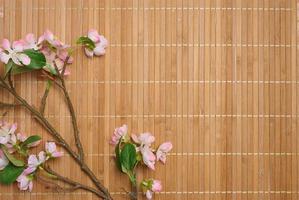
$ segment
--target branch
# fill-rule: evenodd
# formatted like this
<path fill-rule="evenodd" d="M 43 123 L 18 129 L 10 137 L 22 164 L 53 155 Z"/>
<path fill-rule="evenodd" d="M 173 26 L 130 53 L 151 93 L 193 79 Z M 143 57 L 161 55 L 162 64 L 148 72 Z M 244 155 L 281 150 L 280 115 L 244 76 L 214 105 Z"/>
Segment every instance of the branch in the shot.
<path fill-rule="evenodd" d="M 0 102 L 0 108 L 4 108 L 9 107 L 10 108 L 11 107 L 22 106 L 22 104 L 12 103 L 8 103 Z"/>
<path fill-rule="evenodd" d="M 18 100 L 27 110 L 31 112 L 31 113 L 40 124 L 56 139 L 71 156 L 81 167 L 82 171 L 88 176 L 97 187 L 100 190 L 106 195 L 106 199 L 112 199 L 108 191 L 100 182 L 95 175 L 86 164 L 86 163 L 81 160 L 77 153 L 73 151 L 71 147 L 69 145 L 56 130 L 43 115 L 32 106 L 23 98 L 12 88 L 4 81 L 2 77 L 0 77 L 0 84 L 2 84 L 4 89 L 6 90 Z"/>
<path fill-rule="evenodd" d="M 46 102 L 50 89 L 51 85 L 51 81 L 49 79 L 47 82 L 46 88 L 44 92 L 44 94 L 41 101 L 40 110 L 40 112 L 43 116 L 44 114 L 44 113 Z"/>
<path fill-rule="evenodd" d="M 106 196 L 101 192 L 93 188 L 82 184 L 78 182 L 72 180 L 59 174 L 51 169 L 50 168 L 49 166 L 44 166 L 44 170 L 48 173 L 55 176 L 56 179 L 62 182 L 69 184 L 72 187 L 66 188 L 61 187 L 59 184 L 58 184 L 51 181 L 45 179 L 40 176 L 37 178 L 43 182 L 48 185 L 52 185 L 52 189 L 56 190 L 58 192 L 69 192 L 74 191 L 80 189 L 91 192 L 92 193 L 102 198 L 102 199 L 106 199 Z"/>
<path fill-rule="evenodd" d="M 68 106 L 71 117 L 73 128 L 74 133 L 75 141 L 79 154 L 79 156 L 82 162 L 84 161 L 84 152 L 82 144 L 80 138 L 80 134 L 77 121 L 75 112 L 74 107 L 70 98 L 68 91 L 67 92 L 65 81 L 63 77 L 62 77 L 64 74 L 68 60 L 69 60 L 70 56 L 68 56 L 65 60 L 63 67 L 62 73 L 60 73 L 58 68 L 55 62 L 54 61 L 54 66 L 57 73 L 57 75 L 61 83 L 61 87 L 60 87 L 62 90 L 66 99 L 67 106 Z"/>

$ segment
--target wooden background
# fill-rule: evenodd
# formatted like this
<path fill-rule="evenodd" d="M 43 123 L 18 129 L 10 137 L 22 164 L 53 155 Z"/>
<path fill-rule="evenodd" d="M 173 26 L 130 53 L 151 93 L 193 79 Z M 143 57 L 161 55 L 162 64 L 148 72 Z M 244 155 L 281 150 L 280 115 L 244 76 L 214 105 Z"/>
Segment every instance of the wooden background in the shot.
<path fill-rule="evenodd" d="M 116 171 L 113 159 L 113 148 L 107 143 L 115 127 L 127 123 L 131 132 L 151 131 L 156 137 L 156 147 L 161 141 L 169 140 L 173 142 L 174 148 L 165 166 L 158 164 L 156 172 L 139 169 L 139 178 L 152 177 L 162 179 L 164 191 L 154 197 L 161 200 L 198 199 L 218 200 L 223 199 L 243 200 L 286 199 L 299 199 L 299 161 L 298 157 L 299 145 L 298 127 L 299 101 L 299 69 L 297 65 L 297 0 L 291 0 L 32 0 L 0 0 L 0 38 L 19 39 L 29 32 L 40 34 L 46 29 L 52 30 L 56 35 L 67 43 L 73 43 L 78 36 L 86 34 L 89 28 L 96 28 L 108 38 L 110 45 L 104 58 L 86 59 L 81 50 L 76 51 L 74 64 L 70 67 L 72 75 L 66 80 L 78 115 L 81 135 L 89 164 L 98 176 L 110 190 L 115 200 L 127 198 L 121 187 L 129 188 L 127 178 Z M 46 189 L 40 184 L 35 184 L 32 194 L 20 192 L 16 187 L 0 187 L 0 198 L 4 200 L 28 199 L 33 200 L 87 200 L 96 198 L 84 192 L 59 194 Z M 51 91 L 46 110 L 47 117 L 74 146 L 69 114 L 65 106 L 61 92 L 56 89 Z M 25 98 L 37 107 L 45 87 L 44 79 L 36 74 L 15 77 L 16 87 Z M 41 133 L 45 139 L 49 136 L 27 113 L 19 109 L 11 110 L 5 120 L 18 122 L 20 129 L 29 134 Z M 73 163 L 68 155 L 52 163 L 66 175 L 86 183 L 87 179 Z M 0 90 L 1 100 L 6 101 L 14 100 Z"/>

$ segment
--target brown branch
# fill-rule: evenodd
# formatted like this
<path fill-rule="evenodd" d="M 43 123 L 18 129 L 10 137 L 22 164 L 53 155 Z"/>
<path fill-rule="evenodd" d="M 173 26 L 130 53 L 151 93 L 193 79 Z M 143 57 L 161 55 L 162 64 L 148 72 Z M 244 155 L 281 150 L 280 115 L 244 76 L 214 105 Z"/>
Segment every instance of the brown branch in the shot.
<path fill-rule="evenodd" d="M 32 106 L 23 98 L 12 88 L 4 81 L 2 77 L 0 77 L 0 82 L 3 86 L 4 90 L 5 89 L 19 101 L 27 110 L 31 112 L 31 113 L 40 124 L 59 142 L 62 146 L 81 167 L 81 169 L 92 181 L 97 187 L 97 188 L 105 194 L 107 200 L 108 199 L 112 199 L 108 191 L 100 182 L 95 175 L 86 164 L 86 163 L 81 160 L 77 153 L 73 151 L 71 147 L 69 145 L 56 130 L 43 115 Z"/>
<path fill-rule="evenodd" d="M 106 199 L 106 195 L 101 192 L 89 186 L 84 185 L 78 182 L 72 180 L 59 174 L 51 169 L 47 166 L 44 166 L 44 170 L 48 173 L 55 176 L 55 179 L 68 184 L 72 187 L 65 188 L 54 182 L 43 178 L 44 177 L 38 176 L 36 177 L 45 184 L 48 185 L 52 185 L 52 188 L 51 186 L 49 187 L 58 192 L 71 192 L 80 189 L 90 192 L 94 194 L 103 199 Z"/>
<path fill-rule="evenodd" d="M 0 108 L 4 108 L 9 107 L 10 108 L 11 107 L 22 106 L 22 104 L 12 103 L 8 103 L 0 102 Z"/>
<path fill-rule="evenodd" d="M 80 138 L 80 134 L 77 121 L 75 112 L 74 107 L 71 100 L 67 88 L 66 90 L 66 86 L 65 81 L 63 77 L 66 67 L 68 61 L 70 57 L 69 55 L 65 60 L 64 63 L 62 73 L 60 73 L 58 68 L 55 62 L 54 61 L 54 66 L 58 77 L 61 83 L 61 88 L 64 94 L 66 101 L 71 117 L 73 128 L 75 140 L 75 143 L 77 147 L 79 154 L 79 156 L 82 162 L 84 161 L 84 151 Z"/>
<path fill-rule="evenodd" d="M 43 116 L 44 114 L 46 103 L 47 97 L 48 97 L 51 85 L 51 82 L 47 82 L 46 88 L 43 95 L 41 102 L 40 108 L 40 112 Z"/>

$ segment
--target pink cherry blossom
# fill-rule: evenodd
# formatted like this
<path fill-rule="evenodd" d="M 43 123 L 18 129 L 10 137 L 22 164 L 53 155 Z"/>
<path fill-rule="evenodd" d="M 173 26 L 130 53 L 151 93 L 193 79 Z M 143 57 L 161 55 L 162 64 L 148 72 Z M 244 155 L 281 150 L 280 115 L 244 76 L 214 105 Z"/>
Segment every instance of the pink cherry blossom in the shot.
<path fill-rule="evenodd" d="M 37 44 L 42 46 L 41 47 L 40 51 L 45 55 L 47 63 L 47 67 L 43 68 L 47 71 L 49 71 L 48 67 L 53 68 L 51 69 L 55 71 L 55 69 L 54 65 L 56 65 L 58 69 L 59 72 L 62 73 L 64 64 L 68 56 L 69 58 L 66 64 L 71 64 L 74 60 L 72 56 L 71 57 L 68 51 L 69 45 L 65 45 L 64 43 L 57 39 L 51 31 L 47 30 L 39 39 Z M 66 68 L 63 75 L 66 76 L 70 74 L 70 71 Z"/>
<path fill-rule="evenodd" d="M 166 142 L 162 144 L 161 144 L 157 150 L 156 154 L 157 160 L 158 162 L 159 160 L 165 164 L 166 160 L 166 156 L 169 151 L 172 151 L 170 150 L 174 147 L 173 146 L 171 142 Z"/>
<path fill-rule="evenodd" d="M 161 192 L 162 190 L 162 186 L 161 181 L 152 179 L 148 179 L 150 180 L 143 180 L 141 184 L 142 184 L 143 190 L 144 188 L 146 192 L 145 193 L 146 197 L 148 200 L 152 199 L 153 195 L 153 193 L 157 192 Z"/>
<path fill-rule="evenodd" d="M 147 190 L 146 193 L 146 197 L 148 200 L 152 199 L 153 193 L 151 190 Z"/>
<path fill-rule="evenodd" d="M 95 45 L 95 48 L 92 50 L 88 48 L 85 48 L 85 54 L 89 57 L 97 56 L 101 56 L 105 54 L 106 52 L 105 48 L 106 49 L 108 45 L 108 41 L 107 40 L 104 36 L 99 34 L 97 30 L 93 29 L 90 29 L 87 36 L 90 40 L 92 40 Z"/>
<path fill-rule="evenodd" d="M 13 136 L 17 128 L 17 125 L 15 124 L 10 125 L 10 124 L 3 122 L 1 122 L 0 125 L 0 144 L 6 144 L 10 141 L 12 134 Z"/>
<path fill-rule="evenodd" d="M 141 145 L 142 146 L 151 146 L 151 145 L 155 140 L 155 138 L 151 133 L 147 132 L 145 133 L 143 133 L 138 136 L 137 136 L 134 134 L 132 134 L 131 138 L 132 138 L 134 142 Z"/>
<path fill-rule="evenodd" d="M 28 159 L 28 167 L 23 171 L 27 174 L 30 174 L 37 170 L 38 167 L 46 161 L 46 155 L 44 151 L 42 151 L 38 154 L 38 158 L 36 155 L 30 155 Z"/>
<path fill-rule="evenodd" d="M 118 144 L 120 139 L 126 137 L 128 130 L 128 126 L 124 124 L 124 125 L 115 129 L 112 137 L 110 141 L 110 144 L 116 145 Z"/>
<path fill-rule="evenodd" d="M 56 150 L 56 144 L 53 142 L 47 142 L 45 145 L 47 155 L 49 158 L 54 157 L 54 158 L 58 157 L 62 157 L 63 156 L 63 152 L 60 152 Z"/>
<path fill-rule="evenodd" d="M 91 29 L 88 31 L 88 35 L 87 35 L 89 39 L 90 39 L 95 43 L 101 42 L 100 41 L 100 36 L 97 30 L 93 29 Z"/>
<path fill-rule="evenodd" d="M 33 177 L 29 175 L 24 172 L 17 178 L 16 182 L 17 181 L 18 182 L 18 186 L 20 190 L 24 191 L 29 190 L 31 192 L 33 187 L 33 183 L 32 181 Z"/>
<path fill-rule="evenodd" d="M 1 149 L 0 150 L 0 170 L 2 170 L 8 165 L 9 161 L 8 160 Z"/>
<path fill-rule="evenodd" d="M 140 151 L 142 155 L 143 163 L 152 170 L 155 170 L 155 162 L 156 158 L 155 155 L 149 147 L 150 146 L 144 146 L 140 148 Z"/>
<path fill-rule="evenodd" d="M 35 37 L 34 34 L 30 33 L 26 35 L 25 38 L 25 42 L 24 49 L 31 49 L 38 50 L 39 48 Z"/>
<path fill-rule="evenodd" d="M 7 64 L 10 59 L 16 64 L 20 66 L 25 65 L 29 65 L 30 63 L 30 59 L 26 54 L 22 53 L 24 49 L 25 42 L 23 40 L 15 41 L 13 42 L 12 47 L 9 41 L 10 40 L 4 39 L 2 42 L 2 50 L 0 53 L 0 59 L 3 63 Z M 4 50 L 6 51 L 3 51 Z"/>
<path fill-rule="evenodd" d="M 154 192 L 161 192 L 162 190 L 162 185 L 160 180 L 153 180 L 152 186 L 151 190 Z"/>

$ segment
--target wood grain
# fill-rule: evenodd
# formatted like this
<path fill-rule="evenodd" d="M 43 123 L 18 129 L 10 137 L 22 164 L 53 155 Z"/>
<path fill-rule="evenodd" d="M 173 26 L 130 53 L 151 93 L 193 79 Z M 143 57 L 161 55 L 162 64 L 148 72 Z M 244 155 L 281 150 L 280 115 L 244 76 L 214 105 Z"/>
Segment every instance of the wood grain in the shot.
<path fill-rule="evenodd" d="M 113 148 L 108 143 L 109 138 L 115 127 L 127 123 L 132 133 L 151 131 L 156 137 L 155 147 L 165 140 L 173 141 L 174 147 L 165 166 L 158 164 L 155 172 L 138 168 L 139 179 L 149 177 L 160 178 L 163 183 L 163 191 L 154 198 L 164 200 L 195 199 L 217 200 L 298 199 L 299 141 L 298 115 L 299 69 L 297 62 L 298 52 L 298 12 L 299 4 L 298 0 L 0 0 L 0 38 L 19 39 L 29 32 L 40 34 L 48 28 L 66 43 L 74 44 L 77 37 L 86 33 L 91 28 L 96 28 L 110 41 L 106 56 L 88 60 L 80 50 L 76 51 L 74 64 L 70 68 L 72 74 L 66 80 L 77 113 L 83 146 L 87 155 L 87 161 L 97 175 L 109 189 L 115 199 L 128 199 L 121 187 L 129 189 L 128 179 L 116 170 L 113 158 Z M 19 192 L 16 186 L 0 187 L 0 198 L 6 200 L 18 199 L 35 200 L 68 200 L 97 199 L 91 195 L 84 192 L 58 194 L 45 188 L 39 184 L 35 184 L 32 194 Z M 75 147 L 68 111 L 59 90 L 54 88 L 50 93 L 46 110 L 46 115 L 68 141 Z M 45 87 L 44 79 L 34 73 L 15 77 L 17 90 L 31 103 L 38 106 Z M 50 139 L 46 131 L 36 124 L 28 113 L 20 109 L 11 110 L 5 119 L 11 122 L 17 121 L 20 129 L 28 134 L 42 134 L 44 139 Z M 64 174 L 84 183 L 91 184 L 67 154 L 65 158 L 52 162 L 53 166 Z M 12 97 L 0 91 L 1 101 L 13 101 Z"/>

